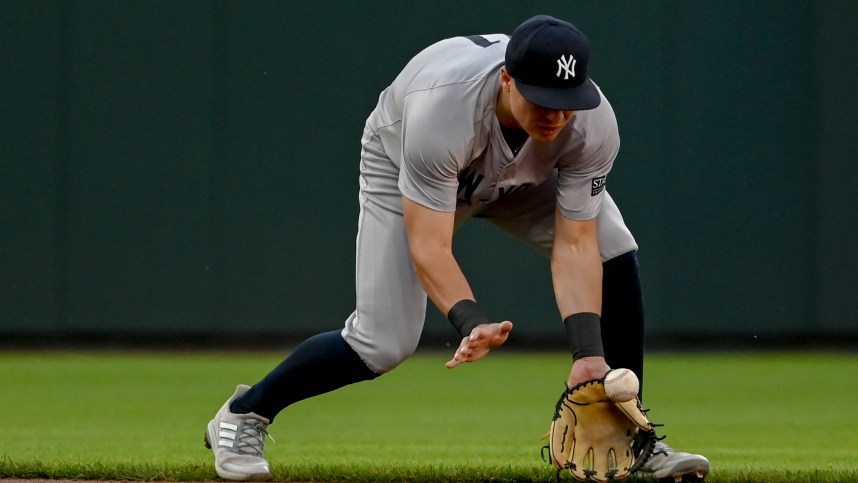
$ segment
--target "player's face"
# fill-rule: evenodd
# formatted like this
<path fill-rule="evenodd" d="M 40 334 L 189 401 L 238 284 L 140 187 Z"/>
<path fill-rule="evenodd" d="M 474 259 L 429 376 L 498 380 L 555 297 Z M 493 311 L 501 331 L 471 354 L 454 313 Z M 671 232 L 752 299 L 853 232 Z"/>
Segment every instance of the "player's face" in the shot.
<path fill-rule="evenodd" d="M 511 113 L 522 129 L 524 129 L 535 142 L 546 143 L 556 138 L 561 131 L 574 116 L 575 111 L 565 111 L 548 109 L 534 104 L 526 99 L 517 89 L 514 80 L 510 83 L 509 105 Z"/>

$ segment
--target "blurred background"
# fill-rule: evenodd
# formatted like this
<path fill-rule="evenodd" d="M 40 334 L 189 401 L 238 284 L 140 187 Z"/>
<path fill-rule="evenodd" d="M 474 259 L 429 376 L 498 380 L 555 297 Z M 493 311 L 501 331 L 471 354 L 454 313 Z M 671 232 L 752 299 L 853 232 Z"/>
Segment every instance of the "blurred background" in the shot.
<path fill-rule="evenodd" d="M 0 338 L 7 348 L 71 343 L 281 346 L 318 331 L 339 328 L 353 308 L 359 141 L 363 125 L 378 96 L 412 55 L 435 40 L 458 35 L 511 32 L 522 20 L 540 12 L 569 20 L 587 34 L 593 46 L 590 74 L 610 99 L 618 118 L 623 146 L 607 185 L 639 243 L 651 347 L 811 347 L 858 343 L 857 187 L 858 105 L 855 98 L 858 1 L 429 1 L 279 1 L 3 0 L 0 9 Z M 551 289 L 548 261 L 475 219 L 456 238 L 457 255 L 477 294 L 492 316 L 517 322 L 513 345 L 562 346 L 562 329 Z M 440 346 L 457 338 L 447 321 L 430 304 L 423 347 Z"/>

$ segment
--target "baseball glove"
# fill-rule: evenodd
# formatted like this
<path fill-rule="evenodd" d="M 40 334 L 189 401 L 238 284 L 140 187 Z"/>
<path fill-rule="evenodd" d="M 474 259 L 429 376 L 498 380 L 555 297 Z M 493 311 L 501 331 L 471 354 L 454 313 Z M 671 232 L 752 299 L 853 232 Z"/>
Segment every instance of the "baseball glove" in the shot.
<path fill-rule="evenodd" d="M 621 404 L 610 400 L 605 393 L 603 380 L 591 380 L 571 388 L 566 388 L 557 403 L 549 434 L 548 448 L 551 463 L 557 467 L 558 471 L 567 470 L 575 479 L 602 482 L 625 479 L 638 469 L 652 453 L 657 438 L 653 426 L 641 410 L 636 399 Z"/>

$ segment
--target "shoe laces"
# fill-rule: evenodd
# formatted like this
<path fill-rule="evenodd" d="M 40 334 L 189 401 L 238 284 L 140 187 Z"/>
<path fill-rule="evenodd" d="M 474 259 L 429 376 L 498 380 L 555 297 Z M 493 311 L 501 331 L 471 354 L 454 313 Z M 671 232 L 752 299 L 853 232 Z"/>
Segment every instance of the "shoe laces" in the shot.
<path fill-rule="evenodd" d="M 665 456 L 669 456 L 669 455 L 678 453 L 677 451 L 669 445 L 659 440 L 655 445 L 654 452 L 653 450 L 653 455 L 661 454 Z"/>
<path fill-rule="evenodd" d="M 250 455 L 261 458 L 263 457 L 263 449 L 266 436 L 276 443 L 273 437 L 269 435 L 267 428 L 267 424 L 255 418 L 245 418 L 240 429 L 240 434 L 237 435 L 237 441 L 234 449 L 236 453 Z"/>

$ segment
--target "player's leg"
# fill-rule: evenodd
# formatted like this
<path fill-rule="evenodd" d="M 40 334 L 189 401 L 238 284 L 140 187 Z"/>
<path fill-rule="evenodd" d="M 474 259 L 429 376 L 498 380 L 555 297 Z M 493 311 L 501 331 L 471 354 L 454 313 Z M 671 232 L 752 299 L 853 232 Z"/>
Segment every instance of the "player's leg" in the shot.
<path fill-rule="evenodd" d="M 395 200 L 388 200 L 388 204 L 379 203 L 376 197 L 362 199 L 361 220 L 358 237 L 356 310 L 346 321 L 342 336 L 372 371 L 382 374 L 392 370 L 412 354 L 418 345 L 426 314 L 427 296 L 416 275 L 409 248 L 404 219 L 401 213 L 401 196 L 397 195 Z"/>
<path fill-rule="evenodd" d="M 283 361 L 253 387 L 239 385 L 233 395 L 222 407 L 208 425 L 206 436 L 206 446 L 213 449 L 215 456 L 215 464 L 218 475 L 227 480 L 266 480 L 269 476 L 269 466 L 263 455 L 264 439 L 267 433 L 267 427 L 281 410 L 295 402 L 327 392 L 349 384 L 375 378 L 377 374 L 370 370 L 345 341 L 338 330 L 316 335 L 303 342 Z"/>
<path fill-rule="evenodd" d="M 343 329 L 317 335 L 305 341 L 278 366 L 231 406 L 234 412 L 254 412 L 272 420 L 283 409 L 294 403 L 353 383 L 371 379 L 394 368 L 414 351 L 418 343 L 425 316 L 426 296 L 413 271 L 402 217 L 365 198 L 361 207 L 357 240 L 357 260 L 356 271 L 357 307 L 347 320 Z"/>
<path fill-rule="evenodd" d="M 232 480 L 254 480 L 268 478 L 268 464 L 261 454 L 267 427 L 281 410 L 296 402 L 354 383 L 371 379 L 394 368 L 416 349 L 423 326 L 427 298 L 414 272 L 401 211 L 401 197 L 396 194 L 396 176 L 362 169 L 360 209 L 356 247 L 356 309 L 347 320 L 344 329 L 319 334 L 304 341 L 281 363 L 253 387 L 239 386 L 234 394 L 224 405 L 209 425 L 206 437 L 207 444 L 214 449 L 216 470 L 222 478 Z M 378 186 L 377 183 L 393 183 L 392 186 Z M 365 151 L 362 159 L 373 156 Z"/>
<path fill-rule="evenodd" d="M 637 244 L 626 226 L 617 206 L 607 191 L 598 218 L 598 234 L 603 260 L 602 323 L 601 335 L 608 365 L 614 368 L 627 368 L 632 370 L 640 379 L 640 393 L 642 397 L 644 384 L 645 319 L 644 304 L 637 255 Z"/>
<path fill-rule="evenodd" d="M 230 411 L 237 414 L 255 413 L 264 417 L 272 423 L 278 413 L 293 403 L 340 388 L 346 385 L 375 378 L 378 374 L 370 370 L 349 345 L 344 340 L 338 330 L 318 334 L 304 341 L 286 358 L 260 381 L 230 404 Z"/>

